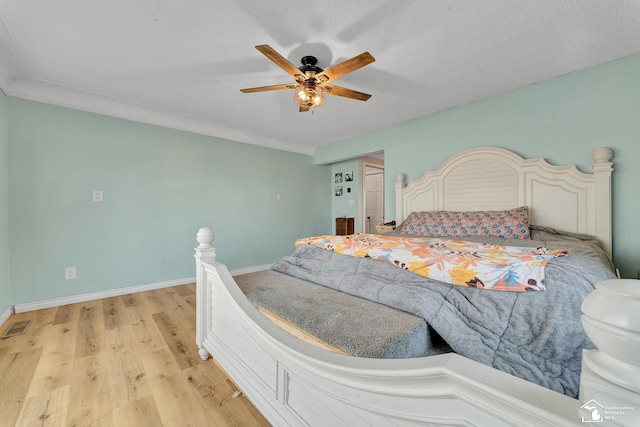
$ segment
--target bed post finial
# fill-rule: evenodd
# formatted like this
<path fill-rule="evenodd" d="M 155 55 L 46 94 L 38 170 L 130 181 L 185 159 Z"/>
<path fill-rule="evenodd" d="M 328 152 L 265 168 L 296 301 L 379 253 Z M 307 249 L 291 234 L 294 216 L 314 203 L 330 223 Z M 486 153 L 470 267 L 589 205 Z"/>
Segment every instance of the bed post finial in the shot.
<path fill-rule="evenodd" d="M 197 231 L 196 239 L 199 243 L 198 249 L 205 249 L 212 248 L 212 243 L 214 239 L 214 233 L 210 228 L 206 227 L 202 227 Z"/>
<path fill-rule="evenodd" d="M 626 411 L 622 425 L 639 425 L 640 419 L 640 336 L 640 282 L 630 279 L 598 281 L 595 290 L 586 297 L 582 305 L 582 321 L 585 331 L 597 349 L 583 351 L 580 397 L 582 403 L 592 400 L 603 406 L 634 407 L 635 411 Z"/>
<path fill-rule="evenodd" d="M 199 229 L 196 236 L 199 246 L 195 248 L 196 270 L 196 297 L 197 301 L 210 301 L 210 296 L 209 287 L 206 286 L 207 278 L 204 263 L 210 262 L 214 262 L 216 257 L 215 250 L 212 244 L 214 237 L 214 233 L 210 228 L 204 227 Z M 211 315 L 209 304 L 197 304 L 196 317 L 196 342 L 199 348 L 199 354 L 203 360 L 207 359 L 209 355 L 203 344 L 210 327 Z"/>
<path fill-rule="evenodd" d="M 610 163 L 613 157 L 613 153 L 612 149 L 605 147 L 600 147 L 595 150 L 592 154 L 593 159 L 595 164 Z"/>

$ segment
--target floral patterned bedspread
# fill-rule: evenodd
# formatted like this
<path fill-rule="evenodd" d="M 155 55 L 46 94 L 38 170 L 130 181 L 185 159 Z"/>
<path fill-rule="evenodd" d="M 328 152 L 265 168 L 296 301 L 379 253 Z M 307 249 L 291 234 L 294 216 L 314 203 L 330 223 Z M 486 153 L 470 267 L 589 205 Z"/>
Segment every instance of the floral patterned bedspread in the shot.
<path fill-rule="evenodd" d="M 298 239 L 294 245 L 313 245 L 342 254 L 360 257 L 366 257 L 387 262 L 414 273 L 433 279 L 452 284 L 487 289 L 518 292 L 535 290 L 540 291 L 545 289 L 544 269 L 550 259 L 570 254 L 566 249 L 550 250 L 544 247 L 539 248 L 493 245 L 437 238 L 386 236 L 370 234 L 356 234 L 345 236 L 320 236 Z"/>

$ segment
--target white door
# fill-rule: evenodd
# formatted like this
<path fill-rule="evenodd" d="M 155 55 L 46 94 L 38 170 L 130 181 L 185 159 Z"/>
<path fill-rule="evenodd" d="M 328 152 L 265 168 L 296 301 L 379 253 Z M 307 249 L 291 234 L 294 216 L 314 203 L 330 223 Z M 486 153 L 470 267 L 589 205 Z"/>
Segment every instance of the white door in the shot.
<path fill-rule="evenodd" d="M 383 223 L 384 217 L 384 169 L 367 165 L 365 171 L 365 199 L 364 232 L 369 233 L 376 233 L 375 225 Z"/>

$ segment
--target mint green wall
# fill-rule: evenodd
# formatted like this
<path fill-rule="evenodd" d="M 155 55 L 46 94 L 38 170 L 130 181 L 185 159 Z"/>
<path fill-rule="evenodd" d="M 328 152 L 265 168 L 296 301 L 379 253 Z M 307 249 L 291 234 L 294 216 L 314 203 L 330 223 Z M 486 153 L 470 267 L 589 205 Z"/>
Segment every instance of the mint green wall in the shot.
<path fill-rule="evenodd" d="M 9 251 L 8 203 L 8 157 L 7 124 L 6 117 L 8 97 L 0 90 L 0 314 L 4 313 L 12 304 L 10 292 L 9 271 L 8 257 Z"/>
<path fill-rule="evenodd" d="M 409 179 L 417 179 L 425 170 L 432 170 L 453 154 L 468 148 L 480 146 L 498 146 L 512 150 L 524 157 L 543 157 L 555 164 L 578 164 L 581 170 L 587 172 L 591 170 L 591 152 L 598 147 L 605 146 L 614 149 L 613 201 L 614 261 L 624 277 L 635 277 L 637 268 L 640 264 L 640 233 L 637 216 L 640 211 L 640 199 L 638 189 L 640 185 L 640 78 L 640 54 L 627 58 L 530 86 L 477 102 L 387 128 L 362 136 L 320 148 L 315 153 L 314 164 L 327 164 L 381 150 L 385 151 L 385 211 L 395 212 L 394 179 L 398 172 L 406 173 Z"/>
<path fill-rule="evenodd" d="M 13 304 L 45 300 L 53 298 L 195 276 L 194 258 L 195 234 L 200 226 L 209 226 L 214 230 L 218 259 L 231 269 L 272 263 L 292 251 L 294 240 L 303 235 L 327 234 L 331 231 L 331 197 L 325 190 L 331 167 L 313 166 L 312 157 L 173 130 L 9 97 L 7 101 L 9 164 L 10 279 Z M 64 267 L 76 267 L 78 279 L 64 280 Z M 93 203 L 92 190 L 103 190 L 104 203 Z"/>
<path fill-rule="evenodd" d="M 330 179 L 331 185 L 330 191 L 333 199 L 332 207 L 333 221 L 333 227 L 332 232 L 335 233 L 335 217 L 352 217 L 356 220 L 354 227 L 356 232 L 360 230 L 359 206 L 360 201 L 359 188 L 359 161 L 356 159 L 337 163 L 331 165 L 331 170 L 332 174 Z M 344 182 L 344 173 L 353 171 L 353 181 L 349 182 Z M 343 182 L 339 184 L 335 182 L 335 173 L 343 173 Z M 335 186 L 343 186 L 343 196 L 335 196 Z M 349 201 L 353 199 L 353 206 L 350 206 Z M 347 192 L 350 187 L 351 193 Z"/>

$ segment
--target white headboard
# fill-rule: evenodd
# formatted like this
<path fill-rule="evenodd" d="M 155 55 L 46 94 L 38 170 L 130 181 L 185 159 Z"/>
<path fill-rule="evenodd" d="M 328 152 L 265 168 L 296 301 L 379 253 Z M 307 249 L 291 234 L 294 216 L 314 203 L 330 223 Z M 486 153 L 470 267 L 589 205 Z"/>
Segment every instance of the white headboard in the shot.
<path fill-rule="evenodd" d="M 530 223 L 552 227 L 560 230 L 593 235 L 599 239 L 611 255 L 612 241 L 611 210 L 611 176 L 613 151 L 608 148 L 599 148 L 593 152 L 594 165 L 591 173 L 580 172 L 574 165 L 560 166 L 551 165 L 542 158 L 524 159 L 511 151 L 494 147 L 480 147 L 466 150 L 446 160 L 437 170 L 425 173 L 423 177 L 405 186 L 403 174 L 399 173 L 396 179 L 396 220 L 401 223 L 412 211 L 445 210 L 465 211 L 478 210 L 504 210 L 527 205 L 530 210 Z"/>

